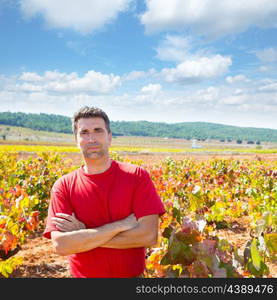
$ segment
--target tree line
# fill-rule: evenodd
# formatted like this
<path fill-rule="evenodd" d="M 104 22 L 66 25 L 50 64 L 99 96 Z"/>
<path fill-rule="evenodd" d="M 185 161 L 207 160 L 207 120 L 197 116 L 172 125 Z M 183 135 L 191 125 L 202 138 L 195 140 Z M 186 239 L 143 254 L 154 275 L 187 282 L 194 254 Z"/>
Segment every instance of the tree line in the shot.
<path fill-rule="evenodd" d="M 202 140 L 211 139 L 217 139 L 221 141 L 245 141 L 255 143 L 263 141 L 264 142 L 277 142 L 277 130 L 273 129 L 259 128 L 242 127 L 219 124 L 203 122 L 187 122 L 170 124 L 170 123 L 139 121 L 111 121 L 111 129 L 114 136 L 145 136 L 171 138 L 194 139 Z M 40 114 L 25 113 L 21 112 L 0 112 L 0 124 L 4 125 L 17 126 L 39 130 L 62 133 L 72 133 L 71 120 L 69 117 L 60 115 L 40 113 Z"/>

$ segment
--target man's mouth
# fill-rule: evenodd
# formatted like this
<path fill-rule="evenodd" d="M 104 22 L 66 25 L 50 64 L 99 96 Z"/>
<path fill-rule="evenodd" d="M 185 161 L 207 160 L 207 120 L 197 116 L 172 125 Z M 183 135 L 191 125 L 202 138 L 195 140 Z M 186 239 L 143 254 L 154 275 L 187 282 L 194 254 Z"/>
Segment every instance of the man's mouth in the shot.
<path fill-rule="evenodd" d="M 95 150 L 99 149 L 100 145 L 95 145 L 93 146 L 87 146 L 86 149 L 89 150 Z"/>

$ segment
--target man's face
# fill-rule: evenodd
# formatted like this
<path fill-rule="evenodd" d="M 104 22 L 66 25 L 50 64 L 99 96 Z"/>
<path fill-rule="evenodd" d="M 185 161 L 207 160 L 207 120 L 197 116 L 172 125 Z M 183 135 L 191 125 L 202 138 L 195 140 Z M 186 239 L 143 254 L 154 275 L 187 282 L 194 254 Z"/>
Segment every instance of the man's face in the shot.
<path fill-rule="evenodd" d="M 80 149 L 84 157 L 90 159 L 98 159 L 106 156 L 108 157 L 109 148 L 111 144 L 111 140 L 112 136 L 111 133 L 108 133 L 105 123 L 103 119 L 99 117 L 93 118 L 82 118 L 78 120 L 77 125 L 77 134 L 76 139 L 77 145 Z"/>

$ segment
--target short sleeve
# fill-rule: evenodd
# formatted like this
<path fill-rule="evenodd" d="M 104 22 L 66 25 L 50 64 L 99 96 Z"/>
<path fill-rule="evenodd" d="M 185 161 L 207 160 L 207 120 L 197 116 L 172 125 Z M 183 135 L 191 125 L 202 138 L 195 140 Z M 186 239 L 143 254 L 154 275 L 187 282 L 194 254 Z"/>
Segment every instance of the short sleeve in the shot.
<path fill-rule="evenodd" d="M 51 190 L 50 205 L 49 203 L 48 213 L 46 221 L 46 225 L 45 229 L 43 233 L 43 236 L 49 239 L 51 239 L 51 231 L 59 231 L 56 227 L 52 222 L 52 217 L 54 217 L 56 213 L 62 213 L 69 214 L 71 215 L 73 211 L 72 207 L 70 203 L 67 190 L 61 179 L 57 180 L 59 181 L 56 181 Z"/>
<path fill-rule="evenodd" d="M 134 191 L 133 204 L 133 210 L 135 214 L 138 219 L 144 216 L 155 214 L 161 215 L 165 213 L 164 206 L 157 192 L 148 172 L 140 167 L 139 170 L 139 174 L 137 179 L 136 186 Z"/>

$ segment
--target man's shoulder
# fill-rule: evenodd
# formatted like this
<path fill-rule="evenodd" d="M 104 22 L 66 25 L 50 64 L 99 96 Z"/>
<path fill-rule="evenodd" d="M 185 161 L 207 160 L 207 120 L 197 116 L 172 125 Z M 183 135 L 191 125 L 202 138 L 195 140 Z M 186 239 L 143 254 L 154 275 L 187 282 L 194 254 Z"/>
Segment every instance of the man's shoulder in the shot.
<path fill-rule="evenodd" d="M 77 169 L 72 171 L 68 173 L 63 175 L 58 179 L 56 180 L 55 185 L 56 186 L 62 185 L 66 185 L 74 181 L 74 179 L 75 181 L 79 172 L 79 168 Z"/>
<path fill-rule="evenodd" d="M 147 172 L 144 168 L 138 165 L 133 164 L 131 163 L 116 161 L 118 168 L 120 171 L 121 172 L 127 174 L 131 176 L 136 176 L 140 177 L 146 174 Z"/>

